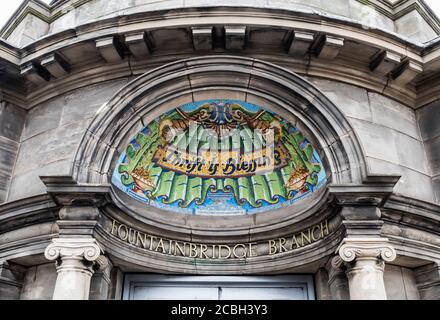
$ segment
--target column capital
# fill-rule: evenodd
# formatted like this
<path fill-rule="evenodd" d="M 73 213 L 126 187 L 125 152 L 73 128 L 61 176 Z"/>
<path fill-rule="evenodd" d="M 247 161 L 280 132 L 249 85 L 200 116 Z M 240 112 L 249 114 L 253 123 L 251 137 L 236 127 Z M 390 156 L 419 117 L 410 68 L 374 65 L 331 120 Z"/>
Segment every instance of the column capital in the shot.
<path fill-rule="evenodd" d="M 78 259 L 84 259 L 90 262 L 99 262 L 98 260 L 103 252 L 103 250 L 99 244 L 95 239 L 89 238 L 57 238 L 52 240 L 52 243 L 46 248 L 45 253 L 45 257 L 49 260 L 53 261 L 59 259 L 69 258 Z"/>
<path fill-rule="evenodd" d="M 381 259 L 385 262 L 391 262 L 395 260 L 396 256 L 396 252 L 393 246 L 389 242 L 388 238 L 346 238 L 342 242 L 337 251 L 339 255 L 344 262 L 352 262 L 359 258 L 374 258 Z"/>

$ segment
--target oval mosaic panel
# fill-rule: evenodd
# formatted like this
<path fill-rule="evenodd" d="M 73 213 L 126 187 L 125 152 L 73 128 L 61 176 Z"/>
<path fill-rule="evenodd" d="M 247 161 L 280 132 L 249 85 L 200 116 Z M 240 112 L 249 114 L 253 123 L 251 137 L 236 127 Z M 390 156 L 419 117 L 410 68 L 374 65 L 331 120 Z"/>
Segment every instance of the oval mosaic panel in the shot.
<path fill-rule="evenodd" d="M 162 115 L 150 123 L 132 138 L 124 152 L 119 158 L 112 177 L 112 184 L 133 198 L 146 204 L 162 209 L 188 214 L 219 215 L 240 215 L 257 213 L 293 205 L 298 201 L 309 196 L 326 183 L 326 176 L 322 161 L 310 142 L 292 125 L 278 115 L 259 106 L 236 100 L 207 100 L 183 105 Z"/>

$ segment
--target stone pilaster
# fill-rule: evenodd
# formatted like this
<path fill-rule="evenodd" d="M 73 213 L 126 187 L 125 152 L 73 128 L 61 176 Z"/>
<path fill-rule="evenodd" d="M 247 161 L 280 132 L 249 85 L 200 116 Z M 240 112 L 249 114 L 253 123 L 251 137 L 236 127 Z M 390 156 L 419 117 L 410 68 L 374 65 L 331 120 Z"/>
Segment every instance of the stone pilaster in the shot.
<path fill-rule="evenodd" d="M 396 253 L 394 249 L 386 238 L 345 238 L 339 248 L 338 252 L 341 259 L 347 267 L 347 275 L 349 283 L 350 300 L 386 300 L 387 298 L 384 282 L 383 274 L 385 265 L 385 262 L 392 262 L 396 257 Z"/>
<path fill-rule="evenodd" d="M 335 256 L 330 259 L 326 266 L 328 274 L 328 284 L 331 294 L 333 300 L 349 300 L 349 288 L 348 281 L 346 273 L 346 269 L 342 260 L 339 256 Z"/>
<path fill-rule="evenodd" d="M 422 300 L 440 300 L 440 263 L 433 263 L 428 265 L 415 269 L 416 280 L 418 289 Z"/>
<path fill-rule="evenodd" d="M 316 299 L 319 300 L 332 300 L 332 297 L 328 283 L 328 274 L 325 268 L 320 268 L 315 275 L 315 281 Z"/>
<path fill-rule="evenodd" d="M 22 289 L 23 281 L 26 270 L 27 269 L 18 265 L 11 264 L 6 261 L 0 261 L 0 300 L 16 300 L 20 299 L 21 289 Z"/>
<path fill-rule="evenodd" d="M 89 298 L 91 279 L 96 267 L 101 264 L 105 264 L 105 259 L 100 255 L 104 252 L 101 247 L 94 238 L 61 238 L 59 239 L 54 239 L 52 243 L 47 248 L 45 252 L 46 258 L 53 261 L 57 261 L 57 270 L 58 274 L 53 297 L 54 300 L 88 300 Z"/>
<path fill-rule="evenodd" d="M 90 300 L 107 300 L 110 294 L 111 280 L 111 272 L 113 268 L 113 265 L 110 260 L 103 256 L 101 256 L 100 260 L 99 267 L 94 274 L 91 280 Z"/>

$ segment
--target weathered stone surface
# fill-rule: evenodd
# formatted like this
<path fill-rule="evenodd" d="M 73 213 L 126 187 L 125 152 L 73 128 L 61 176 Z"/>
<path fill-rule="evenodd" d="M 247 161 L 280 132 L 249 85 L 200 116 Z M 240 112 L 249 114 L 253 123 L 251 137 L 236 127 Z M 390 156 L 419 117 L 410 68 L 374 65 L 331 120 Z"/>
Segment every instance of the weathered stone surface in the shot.
<path fill-rule="evenodd" d="M 87 87 L 82 89 L 76 90 L 62 97 L 62 115 L 60 125 L 63 125 L 94 117 L 99 108 L 121 89 L 128 82 L 127 78 L 122 80 L 119 80 L 107 82 Z"/>
<path fill-rule="evenodd" d="M 52 298 L 56 280 L 57 276 L 55 265 L 53 263 L 49 263 L 28 268 L 21 293 L 20 300 L 51 300 Z"/>
<path fill-rule="evenodd" d="M 365 121 L 354 119 L 350 120 L 363 146 L 365 154 L 370 157 L 385 160 L 397 164 L 399 163 L 399 159 L 397 147 L 395 141 L 396 132 L 394 130 Z"/>
<path fill-rule="evenodd" d="M 19 265 L 12 264 L 6 261 L 0 261 L 0 300 L 18 300 L 20 296 L 20 292 L 22 288 L 25 268 Z"/>
<path fill-rule="evenodd" d="M 399 164 L 403 166 L 420 172 L 427 175 L 430 175 L 430 171 L 425 149 L 424 145 L 421 141 L 414 139 L 403 134 L 397 133 L 395 136 L 395 141 L 399 159 Z"/>
<path fill-rule="evenodd" d="M 35 15 L 29 14 L 22 20 L 17 28 L 8 36 L 7 40 L 18 47 L 23 47 L 47 34 L 49 30 L 49 24 L 41 19 Z"/>
<path fill-rule="evenodd" d="M 417 114 L 420 128 L 423 139 L 425 140 L 440 136 L 440 127 L 438 124 L 438 119 L 440 119 L 440 101 L 436 101 L 418 110 L 417 109 Z"/>
<path fill-rule="evenodd" d="M 41 106 L 35 108 L 29 111 L 23 133 L 22 141 L 27 140 L 32 137 L 39 134 L 58 127 L 60 122 L 62 111 L 59 99 L 55 99 Z"/>
<path fill-rule="evenodd" d="M 368 96 L 372 112 L 373 122 L 406 134 L 416 139 L 420 140 L 420 134 L 414 110 L 411 109 L 395 101 L 377 93 L 368 92 Z"/>
<path fill-rule="evenodd" d="M 123 79 L 100 84 L 73 91 L 68 94 L 52 100 L 33 109 L 29 113 L 26 123 L 20 148 L 15 167 L 14 178 L 11 183 L 9 201 L 16 200 L 28 196 L 44 193 L 45 189 L 38 176 L 69 174 L 76 150 L 88 125 L 97 112 L 128 80 Z M 29 183 L 33 184 L 24 188 Z"/>
<path fill-rule="evenodd" d="M 323 91 L 326 96 L 348 117 L 364 120 L 372 121 L 372 114 L 369 102 L 369 98 L 366 90 L 359 87 L 354 86 L 338 82 L 309 77 L 307 79 Z"/>
<path fill-rule="evenodd" d="M 65 175 L 69 173 L 69 170 L 72 164 L 71 158 L 66 160 L 60 161 L 47 164 L 37 169 L 20 174 L 15 175 L 11 180 L 10 189 L 9 195 L 7 200 L 8 202 L 46 193 L 46 189 L 44 185 L 41 181 L 39 177 L 41 176 L 54 175 Z"/>
<path fill-rule="evenodd" d="M 26 112 L 10 104 L 4 102 L 0 102 L 0 203 L 3 203 L 6 199 L 18 148 L 19 147 L 17 141 L 19 140 L 23 126 L 25 116 Z"/>
<path fill-rule="evenodd" d="M 412 270 L 405 268 L 388 264 L 385 267 L 384 278 L 385 286 L 388 300 L 418 300 L 420 299 L 416 284 L 415 277 Z"/>
<path fill-rule="evenodd" d="M 317 299 L 320 300 L 332 300 L 332 298 L 328 282 L 329 280 L 328 274 L 326 270 L 322 268 L 318 270 L 318 271 L 315 275 L 315 280 Z"/>
<path fill-rule="evenodd" d="M 223 5 L 224 6 L 248 6 L 289 10 L 293 11 L 314 12 L 324 15 L 332 15 L 351 19 L 364 25 L 364 28 L 374 27 L 390 31 L 396 31 L 395 25 L 392 19 L 388 17 L 371 6 L 359 2 L 355 0 L 339 0 L 330 2 L 319 0 L 308 1 L 302 0 L 276 0 L 264 1 L 260 0 L 256 1 L 248 0 L 238 3 L 232 0 L 222 1 L 220 2 L 211 0 L 191 0 L 187 1 L 179 0 L 165 0 L 152 2 L 147 0 L 138 0 L 104 1 L 99 1 L 87 2 L 73 10 L 67 10 L 66 14 L 59 17 L 50 24 L 50 29 L 46 27 L 44 30 L 51 34 L 63 30 L 101 18 L 108 18 L 122 13 L 136 13 L 142 11 L 149 11 L 188 7 L 202 7 Z M 414 10 L 396 21 L 397 31 L 418 41 L 423 41 L 434 38 L 433 31 L 418 13 Z M 25 26 L 20 25 L 16 30 L 13 36 L 10 37 L 18 40 L 19 31 L 23 30 Z M 33 35 L 24 35 L 22 42 L 31 41 L 35 36 Z M 405 25 L 414 25 L 418 27 L 411 29 Z"/>
<path fill-rule="evenodd" d="M 20 108 L 8 103 L 0 103 L 0 136 L 14 141 L 19 141 L 22 131 L 26 116 L 26 111 Z"/>
<path fill-rule="evenodd" d="M 32 138 L 22 142 L 15 169 L 14 175 L 25 173 L 32 170 L 39 169 L 49 164 L 62 161 L 68 159 L 72 159 L 90 120 L 87 119 L 82 121 L 71 123 L 43 133 Z"/>
<path fill-rule="evenodd" d="M 6 199 L 13 170 L 15 163 L 17 152 L 19 147 L 18 143 L 10 140 L 1 136 L 0 137 L 0 203 L 4 202 Z"/>
<path fill-rule="evenodd" d="M 94 274 L 91 279 L 90 292 L 90 300 L 107 300 L 110 298 L 111 290 L 111 274 L 113 266 L 111 262 L 105 257 L 105 264 L 100 267 Z"/>
<path fill-rule="evenodd" d="M 370 172 L 377 174 L 396 174 L 402 176 L 394 188 L 394 193 L 430 202 L 434 202 L 435 200 L 432 186 L 431 177 L 429 176 L 393 163 L 378 159 L 368 157 L 367 162 Z"/>
<path fill-rule="evenodd" d="M 422 43 L 433 39 L 436 35 L 434 31 L 419 13 L 418 11 L 414 10 L 408 13 L 395 21 L 396 29 L 397 33 L 401 34 Z"/>
<path fill-rule="evenodd" d="M 434 176 L 432 183 L 433 181 L 433 187 L 435 196 L 437 203 L 440 203 L 440 176 L 436 176 L 435 178 Z"/>
<path fill-rule="evenodd" d="M 416 278 L 417 284 L 421 298 L 421 299 L 426 300 L 440 300 L 440 268 L 438 263 L 431 263 L 424 266 L 418 268 L 414 270 Z"/>

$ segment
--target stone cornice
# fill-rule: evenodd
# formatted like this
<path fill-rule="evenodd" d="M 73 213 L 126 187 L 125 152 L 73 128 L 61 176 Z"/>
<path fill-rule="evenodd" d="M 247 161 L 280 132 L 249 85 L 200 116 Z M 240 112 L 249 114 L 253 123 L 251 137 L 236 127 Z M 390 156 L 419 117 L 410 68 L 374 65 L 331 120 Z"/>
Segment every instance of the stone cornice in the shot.
<path fill-rule="evenodd" d="M 0 65 L 10 66 L 17 69 L 22 68 L 30 63 L 40 64 L 48 55 L 61 53 L 88 45 L 98 37 L 128 34 L 141 30 L 190 28 L 190 20 L 194 23 L 195 16 L 199 25 L 218 25 L 227 24 L 231 19 L 240 21 L 244 24 L 265 27 L 274 26 L 288 30 L 305 30 L 317 34 L 328 34 L 361 44 L 370 50 L 387 51 L 402 58 L 402 65 L 397 67 L 405 67 L 409 61 L 421 72 L 416 79 L 424 79 L 424 74 L 433 74 L 440 69 L 440 50 L 434 44 L 430 44 L 430 48 L 427 52 L 424 47 L 413 44 L 396 35 L 379 30 L 364 30 L 360 24 L 339 20 L 333 17 L 325 17 L 301 13 L 292 14 L 282 10 L 236 9 L 223 8 L 194 12 L 193 10 L 167 11 L 167 19 L 163 19 L 163 11 L 138 14 L 121 17 L 116 17 L 88 24 L 45 37 L 21 49 L 16 48 L 4 41 L 0 41 Z M 368 67 L 368 62 L 358 61 L 355 54 L 338 59 L 336 63 L 314 58 L 304 65 L 304 59 L 294 59 L 285 52 L 277 52 L 272 49 L 267 49 L 266 54 L 270 61 L 291 66 L 297 73 L 338 80 L 356 85 L 373 91 L 380 92 L 412 107 L 422 106 L 440 95 L 440 91 L 434 91 L 434 95 L 424 94 L 433 90 L 433 85 L 423 87 L 423 81 L 417 87 L 396 81 L 389 82 L 386 76 L 372 72 Z M 76 61 L 70 62 L 74 65 L 71 73 L 59 79 L 53 79 L 39 87 L 25 86 L 27 79 L 18 73 L 13 80 L 21 82 L 23 87 L 16 85 L 12 88 L 5 88 L 5 97 L 11 102 L 28 109 L 56 95 L 76 88 L 80 85 L 89 85 L 103 78 L 104 74 L 108 74 L 108 80 L 140 73 L 151 67 L 149 63 L 155 59 L 162 61 L 167 58 L 172 59 L 181 59 L 182 55 L 175 57 L 168 55 L 162 58 L 158 56 L 150 56 L 145 59 L 128 62 L 127 58 L 120 61 L 120 63 L 102 64 L 97 50 L 96 56 L 84 56 L 94 62 L 83 66 Z M 82 70 L 87 73 L 87 81 L 83 81 Z M 16 94 L 17 90 L 28 94 Z M 88 55 L 92 54 L 88 48 Z M 433 83 L 430 77 L 429 84 Z"/>
<path fill-rule="evenodd" d="M 26 225 L 41 223 L 48 221 L 56 221 L 58 214 L 57 209 L 58 207 L 49 195 L 42 195 L 25 199 L 0 205 L 0 233 L 20 228 Z"/>
<path fill-rule="evenodd" d="M 383 204 L 381 208 L 382 216 L 383 220 L 400 224 L 398 225 L 416 226 L 422 229 L 438 232 L 440 225 L 440 206 L 438 205 L 406 197 L 394 195 L 391 195 Z"/>
<path fill-rule="evenodd" d="M 366 206 L 380 206 L 393 192 L 394 187 L 400 178 L 399 176 L 387 175 L 382 176 L 369 176 L 364 180 L 363 184 L 358 185 L 350 184 L 333 184 L 329 185 L 329 192 L 336 197 L 339 205 L 348 206 L 354 205 L 355 206 L 361 205 Z"/>
<path fill-rule="evenodd" d="M 102 205 L 106 202 L 106 198 L 111 189 L 110 185 L 79 184 L 70 177 L 66 176 L 60 176 L 56 177 L 40 177 L 40 178 L 46 186 L 47 193 L 50 194 L 56 203 L 61 206 L 83 206 L 87 207 L 92 206 L 98 206 Z"/>
<path fill-rule="evenodd" d="M 0 36 L 4 37 L 11 34 L 20 21 L 24 19 L 27 14 L 34 14 L 47 23 L 51 23 L 73 10 L 92 0 L 68 0 L 52 1 L 49 5 L 39 0 L 26 0 L 17 10 L 0 31 Z M 377 11 L 391 19 L 395 20 L 413 10 L 418 11 L 429 25 L 438 33 L 440 32 L 440 23 L 437 17 L 427 5 L 423 1 L 415 0 L 403 0 L 392 3 L 385 0 L 356 0 L 362 4 L 370 6 Z M 227 6 L 227 4 L 222 4 L 222 6 Z M 212 5 L 219 5 L 215 3 Z"/>

